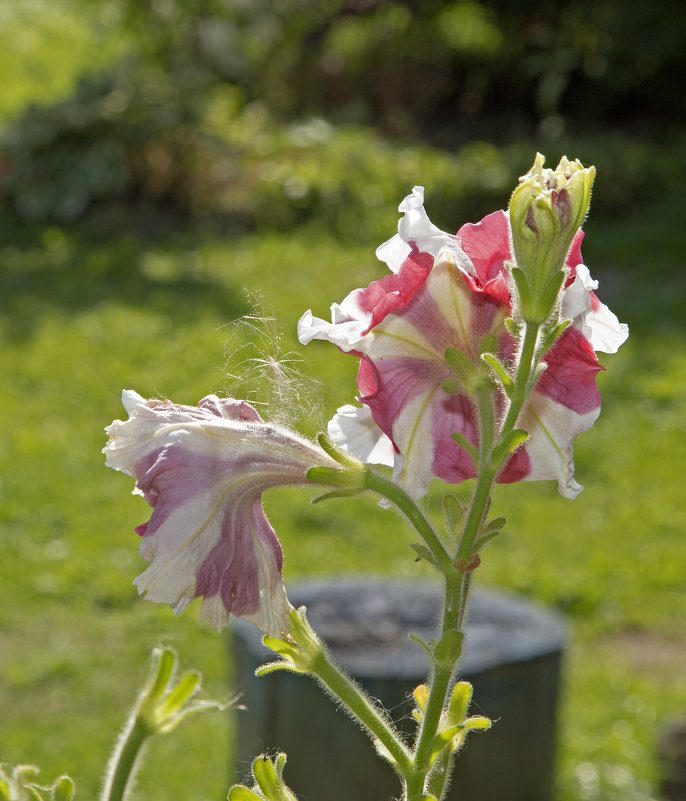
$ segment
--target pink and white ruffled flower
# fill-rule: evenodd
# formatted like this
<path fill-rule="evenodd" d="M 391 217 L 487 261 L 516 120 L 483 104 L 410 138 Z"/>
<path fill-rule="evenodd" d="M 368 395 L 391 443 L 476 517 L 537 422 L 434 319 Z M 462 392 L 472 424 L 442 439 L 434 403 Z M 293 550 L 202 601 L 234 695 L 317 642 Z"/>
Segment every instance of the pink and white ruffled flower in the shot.
<path fill-rule="evenodd" d="M 133 391 L 125 390 L 122 398 L 129 420 L 115 420 L 107 429 L 106 464 L 136 478 L 134 493 L 143 495 L 153 509 L 150 521 L 136 529 L 141 536 L 140 554 L 152 564 L 133 582 L 149 600 L 170 604 L 177 615 L 196 597 L 203 597 L 201 617 L 219 628 L 227 623 L 230 613 L 254 622 L 263 632 L 276 637 L 288 631 L 290 610 L 281 575 L 282 549 L 260 503 L 262 493 L 271 487 L 306 483 L 307 470 L 314 466 L 338 466 L 320 447 L 282 426 L 269 424 L 248 403 L 209 395 L 195 407 L 157 400 L 146 400 Z"/>
<path fill-rule="evenodd" d="M 329 433 L 339 446 L 370 462 L 393 466 L 396 477 L 416 498 L 424 494 L 432 477 L 456 484 L 477 475 L 471 455 L 450 436 L 454 433 L 463 434 L 478 450 L 480 437 L 477 406 L 466 394 L 446 394 L 442 384 L 454 376 L 443 358 L 447 348 L 457 348 L 479 365 L 479 345 L 486 334 L 496 336 L 500 361 L 508 363 L 516 353 L 516 342 L 504 323 L 512 313 L 513 294 L 512 279 L 505 262 L 513 262 L 509 216 L 502 210 L 489 215 L 477 224 L 466 224 L 454 236 L 443 232 L 431 223 L 423 207 L 423 188 L 417 186 L 398 208 L 403 213 L 396 235 L 377 249 L 377 255 L 392 272 L 364 289 L 357 289 L 332 308 L 332 323 L 306 313 L 297 325 L 301 343 L 322 338 L 361 358 L 358 379 L 362 407 L 344 406 L 329 424 Z M 506 463 L 496 479 L 503 483 L 524 480 L 556 479 L 564 497 L 575 498 L 582 488 L 575 480 L 572 450 L 574 437 L 592 426 L 600 411 L 600 398 L 594 379 L 600 368 L 594 351 L 615 352 L 628 336 L 628 330 L 595 296 L 596 286 L 581 258 L 582 231 L 577 232 L 565 261 L 569 272 L 561 301 L 561 314 L 572 322 L 545 357 L 547 366 L 519 417 L 518 426 L 528 431 L 528 438 Z M 496 413 L 502 414 L 507 402 L 503 392 L 496 400 Z"/>

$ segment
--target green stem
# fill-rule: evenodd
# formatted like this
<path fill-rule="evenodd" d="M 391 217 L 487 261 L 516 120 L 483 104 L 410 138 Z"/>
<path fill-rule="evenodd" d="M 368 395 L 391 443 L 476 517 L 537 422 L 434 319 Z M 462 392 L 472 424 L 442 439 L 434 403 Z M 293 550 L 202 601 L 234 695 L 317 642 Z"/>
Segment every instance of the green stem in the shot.
<path fill-rule="evenodd" d="M 426 775 L 432 766 L 428 762 L 428 750 L 437 732 L 455 667 L 455 664 L 434 663 L 430 683 L 430 692 L 415 750 L 414 769 L 416 776 L 408 778 L 408 795 L 421 792 Z M 441 630 L 442 634 L 454 630 L 459 630 L 458 624 L 464 604 L 462 596 L 462 574 L 454 572 L 446 578 L 445 597 Z M 411 779 L 417 783 L 416 787 L 410 787 Z"/>
<path fill-rule="evenodd" d="M 332 694 L 338 700 L 353 713 L 356 718 L 380 741 L 392 758 L 401 776 L 405 776 L 411 763 L 411 755 L 396 732 L 394 726 L 357 685 L 332 662 L 323 647 L 314 660 L 310 670 Z"/>
<path fill-rule="evenodd" d="M 522 322 L 526 328 L 518 363 L 515 379 L 515 388 L 501 431 L 500 439 L 514 429 L 523 406 L 532 389 L 537 365 L 536 350 L 540 325 Z"/>
<path fill-rule="evenodd" d="M 151 734 L 150 728 L 136 716 L 131 726 L 124 734 L 113 756 L 103 790 L 101 801 L 123 801 L 126 797 L 127 787 L 134 773 L 135 767 L 145 741 Z"/>
<path fill-rule="evenodd" d="M 452 570 L 446 573 L 446 592 L 442 628 L 443 632 L 462 629 L 467 606 L 471 577 L 468 562 L 473 554 L 474 542 L 488 510 L 491 492 L 498 468 L 493 462 L 492 456 L 495 449 L 515 427 L 524 404 L 533 387 L 537 363 L 536 350 L 540 325 L 527 324 L 518 362 L 513 395 L 500 431 L 495 436 L 493 415 L 489 411 L 492 398 L 479 398 L 481 425 L 481 466 Z M 438 730 L 457 665 L 435 664 L 432 672 L 430 693 L 416 746 L 412 770 L 406 777 L 405 791 L 408 799 L 425 791 L 427 776 L 434 766 L 429 763 L 429 750 Z M 443 792 L 452 759 L 446 759 L 445 770 L 447 775 L 437 782 Z"/>
<path fill-rule="evenodd" d="M 443 573 L 452 571 L 452 560 L 433 528 L 414 501 L 408 496 L 406 492 L 392 482 L 370 471 L 367 475 L 367 487 L 391 501 L 403 512 L 423 539 L 433 554 L 440 569 Z"/>

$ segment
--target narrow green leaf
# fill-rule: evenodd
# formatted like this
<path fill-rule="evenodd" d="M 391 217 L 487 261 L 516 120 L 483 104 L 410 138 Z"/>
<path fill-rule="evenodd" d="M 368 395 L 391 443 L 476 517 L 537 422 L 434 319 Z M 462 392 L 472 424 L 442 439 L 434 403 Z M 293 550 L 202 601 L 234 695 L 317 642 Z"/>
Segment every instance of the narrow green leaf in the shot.
<path fill-rule="evenodd" d="M 475 466 L 478 469 L 480 459 L 478 451 L 472 443 L 461 433 L 457 432 L 451 434 L 451 438 L 461 447 L 465 449 L 471 456 Z"/>
<path fill-rule="evenodd" d="M 508 434 L 498 446 L 494 449 L 492 457 L 494 464 L 499 467 L 503 464 L 506 460 L 528 437 L 528 433 L 522 429 L 515 429 Z"/>
<path fill-rule="evenodd" d="M 227 706 L 219 702 L 211 701 L 199 701 L 188 704 L 176 715 L 167 717 L 164 722 L 158 727 L 157 731 L 162 734 L 170 732 L 181 723 L 187 719 L 205 711 L 214 710 L 223 711 Z"/>
<path fill-rule="evenodd" d="M 508 397 L 512 397 L 514 390 L 514 383 L 502 364 L 496 356 L 490 353 L 486 353 L 481 356 L 483 362 L 487 364 L 493 371 L 499 380 Z"/>
<path fill-rule="evenodd" d="M 492 725 L 492 721 L 484 716 L 475 716 L 468 718 L 464 721 L 465 727 L 468 731 L 475 730 L 488 730 Z"/>
<path fill-rule="evenodd" d="M 358 463 L 355 467 L 335 468 L 319 466 L 313 467 L 308 470 L 306 476 L 310 482 L 334 486 L 343 489 L 351 489 L 362 490 L 366 488 L 365 478 L 366 474 L 366 468 L 362 467 Z"/>
<path fill-rule="evenodd" d="M 413 633 L 410 633 L 408 636 L 410 640 L 414 642 L 420 646 L 428 655 L 433 662 L 434 654 L 432 648 L 427 645 L 422 639 Z"/>
<path fill-rule="evenodd" d="M 571 320 L 564 320 L 551 328 L 550 330 L 546 332 L 542 339 L 540 350 L 542 356 L 544 354 L 551 348 L 558 338 L 571 323 Z"/>
<path fill-rule="evenodd" d="M 276 637 L 265 635 L 262 641 L 265 646 L 284 658 L 291 659 L 295 659 L 298 655 L 300 650 L 298 645 L 283 639 Z"/>
<path fill-rule="evenodd" d="M 516 338 L 518 338 L 520 333 L 520 325 L 514 318 L 510 317 L 511 318 L 506 318 L 505 323 L 506 326 L 512 335 Z"/>
<path fill-rule="evenodd" d="M 502 530 L 497 530 L 485 533 L 475 539 L 474 546 L 474 551 L 479 552 L 485 545 L 488 542 L 500 534 Z"/>
<path fill-rule="evenodd" d="M 285 670 L 299 674 L 306 674 L 310 671 L 295 665 L 291 662 L 281 661 L 273 662 L 262 665 L 255 670 L 255 676 L 260 677 L 279 670 Z"/>
<path fill-rule="evenodd" d="M 448 533 L 452 535 L 456 530 L 463 519 L 465 514 L 464 508 L 457 498 L 453 495 L 449 493 L 443 497 L 442 503 L 445 517 L 445 523 Z"/>
<path fill-rule="evenodd" d="M 10 789 L 9 785 L 5 779 L 0 777 L 0 801 L 11 801 L 10 794 Z"/>
<path fill-rule="evenodd" d="M 432 764 L 434 762 L 440 753 L 450 742 L 455 736 L 460 734 L 465 729 L 465 725 L 455 725 L 440 732 L 434 737 L 429 748 L 429 758 Z"/>
<path fill-rule="evenodd" d="M 242 785 L 236 785 L 231 787 L 228 794 L 228 801 L 265 801 L 263 799 L 250 789 Z"/>
<path fill-rule="evenodd" d="M 449 348 L 445 351 L 444 358 L 449 367 L 454 371 L 456 375 L 464 381 L 470 378 L 476 372 L 476 367 L 470 358 L 462 351 L 456 348 Z"/>
<path fill-rule="evenodd" d="M 281 795 L 280 791 L 281 783 L 275 769 L 273 764 L 270 759 L 263 755 L 254 760 L 252 768 L 254 777 L 260 789 L 268 801 L 280 801 Z"/>
<path fill-rule="evenodd" d="M 176 661 L 175 653 L 171 649 L 167 648 L 156 647 L 153 651 L 151 670 L 155 672 L 154 679 L 150 690 L 146 695 L 150 702 L 154 704 L 161 698 L 166 690 L 174 669 Z"/>
<path fill-rule="evenodd" d="M 344 451 L 338 447 L 327 433 L 323 432 L 317 436 L 318 443 L 327 454 L 341 465 L 348 468 L 359 468 L 362 464 L 357 458 Z"/>
<path fill-rule="evenodd" d="M 323 501 L 340 498 L 346 498 L 355 496 L 360 494 L 363 490 L 355 488 L 345 489 L 333 490 L 316 497 L 310 501 L 313 504 L 319 503 Z"/>
<path fill-rule="evenodd" d="M 513 267 L 511 271 L 515 284 L 517 292 L 519 310 L 522 317 L 526 320 L 531 320 L 533 316 L 532 296 L 530 287 L 526 276 L 522 269 L 518 267 Z"/>
<path fill-rule="evenodd" d="M 480 354 L 482 355 L 488 353 L 497 354 L 499 348 L 499 344 L 497 338 L 492 334 L 488 334 L 481 340 L 480 347 Z"/>
<path fill-rule="evenodd" d="M 448 719 L 453 725 L 462 724 L 467 714 L 468 708 L 472 698 L 473 690 L 472 685 L 466 681 L 461 681 L 456 683 L 451 695 L 448 713 Z"/>
<path fill-rule="evenodd" d="M 71 778 L 65 775 L 65 776 L 60 777 L 53 783 L 52 790 L 52 797 L 53 801 L 71 801 L 74 794 L 75 788 L 74 783 Z"/>
<path fill-rule="evenodd" d="M 497 517 L 488 522 L 486 527 L 486 531 L 488 532 L 501 530 L 505 525 L 507 521 L 505 517 Z"/>
<path fill-rule="evenodd" d="M 276 771 L 280 781 L 283 781 L 283 773 L 287 760 L 287 755 L 283 752 L 279 752 L 276 756 L 274 762 Z"/>
<path fill-rule="evenodd" d="M 442 388 L 446 394 L 459 394 L 464 391 L 464 387 L 462 383 L 456 380 L 446 380 L 442 382 Z"/>
<path fill-rule="evenodd" d="M 426 546 L 422 544 L 418 543 L 411 543 L 410 546 L 419 556 L 422 560 L 423 559 L 434 566 L 434 567 L 438 567 L 438 564 L 433 554 L 430 549 Z"/>
<path fill-rule="evenodd" d="M 539 299 L 537 299 L 537 304 L 540 311 L 540 315 L 544 320 L 549 317 L 556 305 L 561 288 L 566 276 L 566 271 L 560 270 L 552 275 L 544 289 Z"/>
<path fill-rule="evenodd" d="M 437 661 L 441 664 L 447 666 L 453 666 L 461 656 L 464 634 L 455 630 L 450 630 L 445 632 L 434 649 L 434 654 Z"/>
<path fill-rule="evenodd" d="M 161 722 L 168 717 L 178 714 L 184 705 L 193 695 L 199 689 L 200 675 L 197 673 L 189 673 L 182 678 L 168 695 L 156 706 L 156 718 Z"/>

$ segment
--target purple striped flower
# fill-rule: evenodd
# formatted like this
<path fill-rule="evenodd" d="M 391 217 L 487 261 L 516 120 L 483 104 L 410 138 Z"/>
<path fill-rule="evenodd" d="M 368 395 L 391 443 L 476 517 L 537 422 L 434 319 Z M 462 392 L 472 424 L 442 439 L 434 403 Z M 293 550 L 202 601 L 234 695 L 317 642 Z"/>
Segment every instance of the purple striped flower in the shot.
<path fill-rule="evenodd" d="M 274 486 L 306 483 L 306 472 L 313 466 L 339 467 L 320 447 L 284 427 L 263 422 L 254 408 L 245 402 L 209 395 L 195 407 L 157 400 L 146 400 L 134 391 L 123 391 L 123 403 L 130 418 L 126 421 L 115 420 L 107 429 L 106 464 L 136 478 L 134 493 L 143 495 L 153 509 L 149 522 L 136 528 L 141 537 L 140 554 L 152 564 L 133 582 L 149 600 L 169 604 L 178 615 L 194 597 L 203 597 L 201 617 L 218 628 L 226 624 L 230 613 L 250 620 L 272 637 L 288 631 L 290 607 L 282 581 L 282 549 L 260 503 L 262 492 Z"/>
<path fill-rule="evenodd" d="M 477 475 L 471 454 L 450 436 L 459 432 L 479 449 L 479 424 L 476 403 L 468 394 L 447 394 L 443 382 L 455 377 L 443 358 L 448 348 L 458 348 L 478 366 L 480 343 L 486 334 L 496 337 L 500 361 L 510 365 L 518 346 L 504 323 L 512 310 L 512 279 L 505 262 L 513 261 L 508 213 L 497 211 L 477 224 L 464 225 L 455 236 L 442 232 L 431 223 L 423 207 L 423 189 L 417 186 L 398 208 L 403 213 L 396 236 L 379 247 L 376 255 L 390 267 L 392 273 L 347 296 L 341 304 L 332 305 L 332 323 L 304 314 L 297 329 L 301 343 L 323 338 L 360 358 L 358 386 L 363 407 L 344 406 L 328 426 L 335 443 L 370 462 L 393 465 L 396 477 L 414 496 L 423 496 L 432 477 L 456 484 Z M 561 302 L 562 317 L 573 321 L 546 356 L 547 367 L 521 413 L 518 426 L 528 431 L 528 438 L 503 467 L 496 480 L 505 483 L 521 480 L 557 479 L 562 494 L 573 499 L 582 488 L 574 479 L 572 444 L 576 435 L 590 428 L 600 412 L 600 398 L 594 379 L 600 368 L 594 351 L 616 352 L 629 332 L 592 292 L 597 286 L 581 259 L 580 247 L 583 233 L 578 230 L 567 256 L 568 275 Z M 508 401 L 502 392 L 495 397 L 496 419 L 502 416 Z"/>

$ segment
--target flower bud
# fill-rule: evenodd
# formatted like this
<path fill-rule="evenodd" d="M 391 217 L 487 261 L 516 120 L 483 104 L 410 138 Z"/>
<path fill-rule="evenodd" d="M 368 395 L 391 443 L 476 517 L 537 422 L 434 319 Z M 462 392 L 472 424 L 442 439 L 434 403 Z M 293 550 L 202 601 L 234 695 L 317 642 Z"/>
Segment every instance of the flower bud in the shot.
<path fill-rule="evenodd" d="M 578 160 L 571 162 L 564 156 L 555 170 L 544 168 L 544 156 L 538 153 L 530 171 L 519 179 L 519 183 L 510 200 L 509 211 L 516 267 L 522 271 L 530 292 L 521 310 L 523 317 L 531 322 L 542 322 L 549 316 L 556 303 L 561 282 L 558 275 L 564 266 L 566 257 L 573 239 L 585 219 L 589 207 L 591 190 L 595 175 L 595 167 L 584 168 Z"/>

